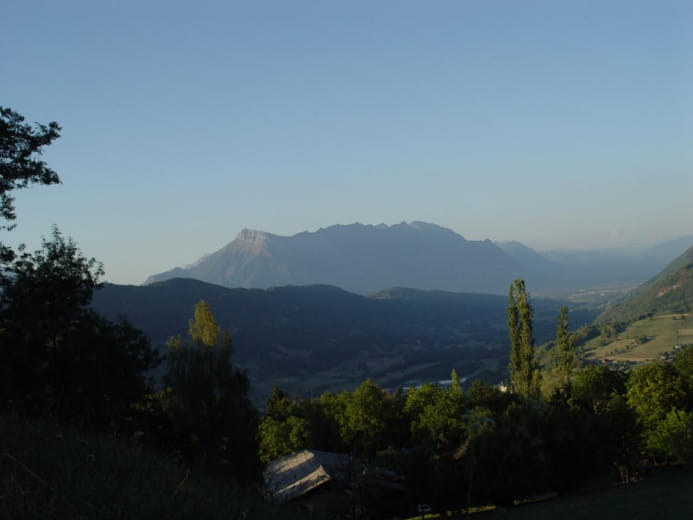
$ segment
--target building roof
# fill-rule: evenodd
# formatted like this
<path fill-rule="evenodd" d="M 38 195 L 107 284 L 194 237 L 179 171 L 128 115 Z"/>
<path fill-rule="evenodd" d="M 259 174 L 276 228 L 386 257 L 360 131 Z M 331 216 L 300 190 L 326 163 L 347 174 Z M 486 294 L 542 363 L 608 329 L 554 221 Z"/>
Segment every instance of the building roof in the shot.
<path fill-rule="evenodd" d="M 269 463 L 264 473 L 265 485 L 273 501 L 278 504 L 285 503 L 314 489 L 332 480 L 347 480 L 351 466 L 351 461 L 349 456 L 341 454 L 311 450 L 302 450 Z"/>

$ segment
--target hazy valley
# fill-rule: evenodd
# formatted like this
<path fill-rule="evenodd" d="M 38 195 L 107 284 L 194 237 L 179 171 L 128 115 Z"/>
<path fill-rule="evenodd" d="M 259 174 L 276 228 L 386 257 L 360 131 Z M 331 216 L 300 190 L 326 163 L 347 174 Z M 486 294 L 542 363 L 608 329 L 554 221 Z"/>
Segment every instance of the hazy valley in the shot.
<path fill-rule="evenodd" d="M 507 364 L 506 296 L 499 295 L 429 291 L 400 288 L 385 290 L 368 297 L 354 294 L 332 286 L 289 286 L 266 289 L 232 289 L 189 279 L 174 279 L 142 286 L 119 286 L 109 284 L 95 292 L 93 304 L 96 310 L 112 319 L 123 314 L 162 348 L 169 336 L 187 334 L 187 321 L 196 303 L 201 300 L 208 302 L 221 328 L 233 331 L 236 363 L 249 370 L 255 396 L 264 399 L 275 385 L 296 395 L 312 396 L 328 390 L 333 391 L 352 388 L 368 377 L 388 388 L 421 384 L 428 381 L 448 379 L 453 368 L 463 377 L 478 377 L 494 384 L 504 377 Z M 548 299 L 535 299 L 535 333 L 539 342 L 548 341 L 554 333 L 558 309 L 567 302 Z M 593 307 L 583 306 L 573 311 L 572 318 L 575 327 L 589 323 L 599 312 Z"/>
<path fill-rule="evenodd" d="M 247 369 L 252 381 L 254 399 L 262 401 L 275 385 L 293 394 L 305 396 L 351 388 L 368 377 L 386 388 L 405 387 L 448 378 L 452 368 L 470 381 L 477 377 L 494 384 L 507 378 L 506 293 L 512 279 L 524 277 L 532 294 L 558 294 L 550 299 L 534 298 L 536 339 L 538 346 L 552 339 L 559 307 L 568 305 L 572 329 L 587 325 L 608 307 L 602 321 L 615 312 L 611 307 L 647 278 L 651 278 L 678 254 L 678 249 L 693 243 L 691 236 L 637 251 L 609 250 L 551 252 L 543 255 L 517 242 L 496 243 L 468 241 L 452 231 L 433 224 L 416 222 L 387 226 L 354 225 L 332 227 L 287 237 L 245 230 L 218 252 L 201 257 L 194 265 L 151 276 L 143 286 L 122 286 L 109 284 L 95 293 L 93 307 L 111 319 L 122 315 L 147 334 L 161 350 L 169 337 L 186 334 L 188 316 L 198 300 L 207 300 L 222 329 L 232 331 L 237 364 Z"/>

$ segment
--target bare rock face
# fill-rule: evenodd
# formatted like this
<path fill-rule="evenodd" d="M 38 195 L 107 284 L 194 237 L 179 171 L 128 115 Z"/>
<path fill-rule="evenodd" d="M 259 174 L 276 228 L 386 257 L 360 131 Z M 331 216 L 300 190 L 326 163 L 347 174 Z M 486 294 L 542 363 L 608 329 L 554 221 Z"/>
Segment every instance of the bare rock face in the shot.
<path fill-rule="evenodd" d="M 245 249 L 248 253 L 257 255 L 268 254 L 268 251 L 266 245 L 270 239 L 277 236 L 258 230 L 252 230 L 244 228 L 241 232 L 239 232 L 231 244 L 233 244 L 237 249 L 241 250 Z"/>

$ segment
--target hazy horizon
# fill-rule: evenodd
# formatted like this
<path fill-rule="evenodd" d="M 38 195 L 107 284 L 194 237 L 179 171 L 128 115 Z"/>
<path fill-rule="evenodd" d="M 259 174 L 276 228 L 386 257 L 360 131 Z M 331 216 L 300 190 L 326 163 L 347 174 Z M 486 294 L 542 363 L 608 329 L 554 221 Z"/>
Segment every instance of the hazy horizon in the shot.
<path fill-rule="evenodd" d="M 614 1 L 588 5 L 545 1 L 441 2 L 384 1 L 337 4 L 318 2 L 167 2 L 163 4 L 125 1 L 110 5 L 85 1 L 27 2 L 11 0 L 4 6 L 3 57 L 0 103 L 41 124 L 56 120 L 63 128 L 62 137 L 47 149 L 43 159 L 62 176 L 63 185 L 16 191 L 17 229 L 0 237 L 1 241 L 36 248 L 53 223 L 77 242 L 85 254 L 104 262 L 108 282 L 139 283 L 151 274 L 188 264 L 228 243 L 243 227 L 285 236 L 338 224 L 425 221 L 449 228 L 470 240 L 518 241 L 536 250 L 644 247 L 693 234 L 693 66 L 693 3 L 682 1 Z"/>

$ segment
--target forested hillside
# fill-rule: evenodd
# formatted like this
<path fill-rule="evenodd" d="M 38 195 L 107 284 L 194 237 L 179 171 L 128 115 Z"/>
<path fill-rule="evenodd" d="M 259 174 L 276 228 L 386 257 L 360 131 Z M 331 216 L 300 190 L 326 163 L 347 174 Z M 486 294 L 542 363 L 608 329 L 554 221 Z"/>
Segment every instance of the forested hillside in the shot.
<path fill-rule="evenodd" d="M 155 345 L 162 345 L 168 337 L 185 332 L 185 324 L 195 304 L 202 299 L 208 302 L 222 328 L 233 331 L 236 361 L 250 372 L 256 396 L 263 399 L 276 383 L 289 391 L 311 396 L 323 391 L 354 387 L 368 376 L 387 388 L 446 378 L 453 367 L 463 376 L 478 376 L 494 383 L 504 378 L 507 355 L 506 297 L 502 296 L 395 288 L 367 297 L 356 295 L 331 286 L 290 286 L 267 289 L 230 289 L 190 279 L 175 279 L 145 286 L 120 286 L 108 284 L 94 294 L 94 309 L 112 318 L 122 314 L 152 338 Z M 548 341 L 554 333 L 555 319 L 562 301 L 536 299 L 536 331 L 538 342 Z M 577 326 L 589 322 L 595 315 L 593 310 L 586 309 L 573 312 L 573 321 Z"/>

